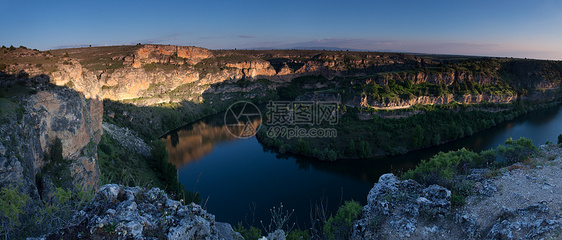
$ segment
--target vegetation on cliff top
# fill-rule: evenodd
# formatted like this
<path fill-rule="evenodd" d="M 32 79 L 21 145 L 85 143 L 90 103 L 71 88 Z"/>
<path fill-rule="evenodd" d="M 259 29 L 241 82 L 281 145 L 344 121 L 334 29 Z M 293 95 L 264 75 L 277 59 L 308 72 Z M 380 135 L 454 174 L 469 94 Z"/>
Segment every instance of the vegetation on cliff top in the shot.
<path fill-rule="evenodd" d="M 375 156 L 404 154 L 411 150 L 434 146 L 470 135 L 479 131 L 490 128 L 504 121 L 511 120 L 518 116 L 536 110 L 556 106 L 556 103 L 538 103 L 534 104 L 518 102 L 514 104 L 486 104 L 468 105 L 450 104 L 438 106 L 419 106 L 402 113 L 409 117 L 393 118 L 383 118 L 387 112 L 361 113 L 357 109 L 349 108 L 344 112 L 336 125 L 323 124 L 312 126 L 297 126 L 302 129 L 317 128 L 333 128 L 337 130 L 337 138 L 328 137 L 320 138 L 289 138 L 286 131 L 280 133 L 274 137 L 269 137 L 268 132 L 272 127 L 265 127 L 261 129 L 257 136 L 261 143 L 267 146 L 272 147 L 281 153 L 290 152 L 302 155 L 314 157 L 323 160 L 332 160 L 350 158 L 365 158 Z M 362 115 L 367 115 L 370 119 L 358 119 Z"/>
<path fill-rule="evenodd" d="M 488 176 L 494 175 L 497 169 L 511 165 L 516 162 L 525 161 L 539 151 L 533 144 L 532 140 L 523 138 L 516 140 L 509 138 L 504 144 L 499 146 L 495 149 L 490 149 L 477 153 L 463 148 L 459 150 L 445 153 L 441 152 L 430 159 L 419 163 L 416 167 L 405 172 L 402 176 L 403 179 L 414 179 L 419 183 L 427 186 L 435 184 L 451 189 L 452 194 L 451 199 L 453 205 L 464 205 L 466 197 L 473 194 L 472 187 L 474 183 L 472 180 L 468 180 L 466 176 L 472 173 L 471 169 L 486 169 Z"/>

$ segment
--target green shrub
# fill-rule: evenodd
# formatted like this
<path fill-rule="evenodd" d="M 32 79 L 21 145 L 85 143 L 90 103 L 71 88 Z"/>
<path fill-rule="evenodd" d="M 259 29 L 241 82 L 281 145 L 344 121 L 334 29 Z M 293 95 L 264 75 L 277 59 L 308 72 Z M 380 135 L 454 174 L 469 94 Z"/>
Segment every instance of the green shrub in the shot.
<path fill-rule="evenodd" d="M 527 139 L 523 137 L 515 141 L 511 138 L 505 141 L 504 146 L 498 146 L 496 150 L 499 156 L 501 157 L 500 166 L 505 166 L 518 161 L 521 161 L 528 157 L 532 154 L 537 152 L 538 150 L 533 144 L 531 139 Z"/>
<path fill-rule="evenodd" d="M 446 187 L 450 187 L 454 176 L 458 174 L 465 174 L 472 162 L 480 162 L 481 157 L 478 154 L 464 148 L 446 153 L 441 152 L 427 161 L 422 161 L 416 168 L 408 170 L 402 177 L 405 179 L 413 179 L 424 185 L 438 184 Z"/>
<path fill-rule="evenodd" d="M 238 222 L 238 226 L 233 228 L 235 231 L 241 234 L 244 239 L 258 239 L 262 237 L 262 230 L 253 226 L 251 226 L 248 228 L 244 227 L 242 223 L 243 222 Z"/>
<path fill-rule="evenodd" d="M 26 204 L 30 199 L 28 195 L 23 193 L 19 192 L 16 186 L 9 187 L 3 187 L 0 191 L 0 218 L 1 226 L 0 230 L 6 238 L 14 233 L 17 229 L 15 228 L 21 225 L 20 219 L 20 215 L 24 213 L 23 209 Z"/>
<path fill-rule="evenodd" d="M 461 206 L 465 204 L 466 202 L 466 197 L 461 195 L 456 194 L 452 194 L 451 197 L 451 205 L 454 206 Z"/>
<path fill-rule="evenodd" d="M 358 202 L 351 200 L 353 201 L 347 201 L 341 206 L 339 208 L 335 216 L 331 217 L 327 221 L 324 226 L 324 233 L 327 239 L 348 239 L 354 221 L 358 219 L 362 209 L 362 206 Z"/>
<path fill-rule="evenodd" d="M 307 230 L 294 229 L 288 233 L 286 237 L 287 240 L 306 240 L 311 239 L 311 237 L 308 231 L 309 230 Z M 244 238 L 247 239 L 251 239 L 249 238 Z"/>

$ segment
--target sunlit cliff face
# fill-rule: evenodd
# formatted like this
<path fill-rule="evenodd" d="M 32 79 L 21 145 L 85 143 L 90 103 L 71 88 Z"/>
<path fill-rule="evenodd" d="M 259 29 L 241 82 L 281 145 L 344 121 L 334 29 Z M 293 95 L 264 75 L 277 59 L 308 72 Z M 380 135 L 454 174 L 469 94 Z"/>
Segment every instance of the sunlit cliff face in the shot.
<path fill-rule="evenodd" d="M 192 125 L 191 129 L 185 129 L 170 133 L 165 139 L 166 147 L 169 153 L 169 162 L 173 164 L 178 168 L 197 160 L 211 152 L 214 146 L 219 143 L 239 139 L 234 136 L 240 136 L 245 126 L 241 126 L 237 128 L 230 126 L 228 129 L 224 124 L 216 125 L 208 124 L 202 121 Z M 257 126 L 262 122 L 261 121 L 253 123 Z"/>

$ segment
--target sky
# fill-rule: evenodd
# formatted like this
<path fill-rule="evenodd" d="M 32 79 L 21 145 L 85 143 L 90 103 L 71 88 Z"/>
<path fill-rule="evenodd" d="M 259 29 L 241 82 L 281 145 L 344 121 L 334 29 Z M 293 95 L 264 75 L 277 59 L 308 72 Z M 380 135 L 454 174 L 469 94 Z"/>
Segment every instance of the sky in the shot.
<path fill-rule="evenodd" d="M 489 0 L 449 1 L 417 0 L 362 1 L 357 0 L 337 1 L 333 0 L 267 1 L 240 0 L 220 1 L 150 1 L 134 0 L 92 1 L 72 0 L 50 1 L 0 0 L 0 45 L 24 46 L 44 50 L 73 47 L 142 44 L 167 44 L 203 47 L 213 49 L 276 49 L 315 48 L 467 55 L 510 57 L 562 60 L 562 1 L 552 0 Z"/>

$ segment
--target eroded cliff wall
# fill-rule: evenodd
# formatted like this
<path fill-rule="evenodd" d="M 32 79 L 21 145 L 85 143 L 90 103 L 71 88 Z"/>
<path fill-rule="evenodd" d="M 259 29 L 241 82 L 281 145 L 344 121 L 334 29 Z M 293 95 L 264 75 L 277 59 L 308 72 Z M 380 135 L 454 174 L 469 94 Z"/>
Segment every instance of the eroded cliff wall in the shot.
<path fill-rule="evenodd" d="M 69 162 L 71 182 L 65 183 L 73 186 L 77 184 L 84 188 L 98 188 L 100 180 L 100 174 L 97 162 L 97 148 L 102 132 L 101 128 L 103 108 L 102 102 L 94 99 L 87 99 L 83 94 L 67 88 L 55 87 L 44 87 L 35 93 L 15 96 L 10 99 L 2 98 L 4 106 L 15 108 L 14 112 L 3 112 L 0 128 L 0 143 L 1 147 L 0 158 L 0 186 L 4 186 L 22 183 L 25 192 L 37 198 L 42 194 L 39 186 L 41 179 L 36 176 L 48 174 L 43 170 L 47 162 L 46 157 L 57 138 L 61 140 L 62 146 L 62 156 Z M 52 174 L 47 179 L 58 178 L 59 174 Z M 53 183 L 48 181 L 47 186 Z"/>

